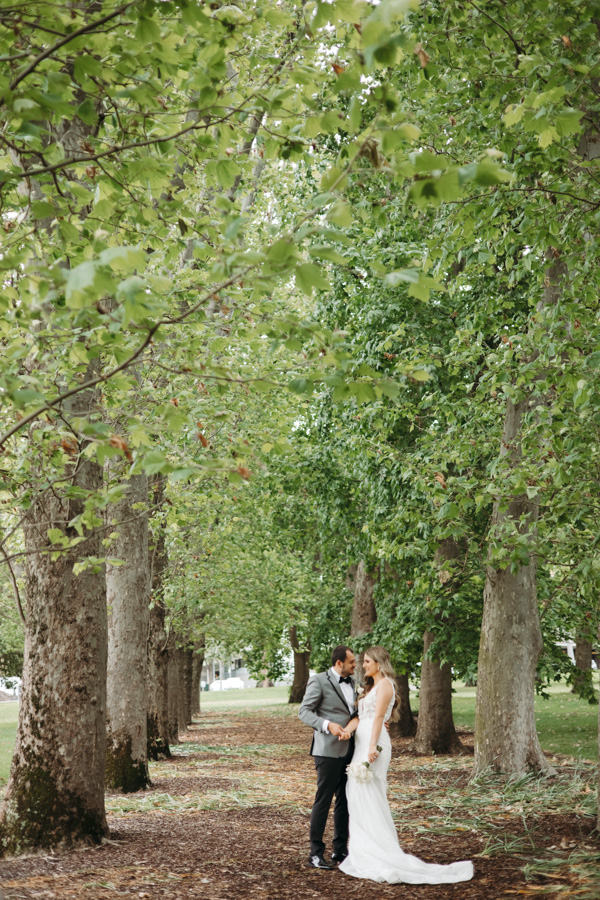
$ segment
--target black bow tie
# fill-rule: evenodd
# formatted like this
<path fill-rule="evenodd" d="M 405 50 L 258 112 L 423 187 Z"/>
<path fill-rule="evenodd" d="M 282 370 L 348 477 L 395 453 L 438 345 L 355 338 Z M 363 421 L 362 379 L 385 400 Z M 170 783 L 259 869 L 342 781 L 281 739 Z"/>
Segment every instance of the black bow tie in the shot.
<path fill-rule="evenodd" d="M 341 684 L 343 683 L 352 684 L 352 681 L 349 675 L 345 677 L 340 677 L 339 682 Z"/>

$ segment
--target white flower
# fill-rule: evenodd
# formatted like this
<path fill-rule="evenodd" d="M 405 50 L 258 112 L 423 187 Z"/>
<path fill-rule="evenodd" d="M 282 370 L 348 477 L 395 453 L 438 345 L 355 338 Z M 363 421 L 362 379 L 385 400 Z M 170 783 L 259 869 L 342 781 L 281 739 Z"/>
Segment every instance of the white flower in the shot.
<path fill-rule="evenodd" d="M 369 783 L 373 779 L 374 775 L 370 768 L 369 762 L 353 762 L 346 768 L 347 775 L 358 783 L 363 784 Z"/>

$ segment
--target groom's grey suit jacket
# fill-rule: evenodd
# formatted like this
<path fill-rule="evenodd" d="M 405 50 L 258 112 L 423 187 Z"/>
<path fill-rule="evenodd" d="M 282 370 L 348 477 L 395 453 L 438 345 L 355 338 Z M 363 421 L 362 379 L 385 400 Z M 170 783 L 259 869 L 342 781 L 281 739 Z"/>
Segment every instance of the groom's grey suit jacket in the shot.
<path fill-rule="evenodd" d="M 355 715 L 350 713 L 345 697 L 337 680 L 333 678 L 329 670 L 312 676 L 308 683 L 304 697 L 299 710 L 299 717 L 303 723 L 314 729 L 313 740 L 310 751 L 311 755 L 338 758 L 345 757 L 350 750 L 348 741 L 341 741 L 335 736 L 323 731 L 323 725 L 326 720 L 337 723 L 344 728 Z"/>

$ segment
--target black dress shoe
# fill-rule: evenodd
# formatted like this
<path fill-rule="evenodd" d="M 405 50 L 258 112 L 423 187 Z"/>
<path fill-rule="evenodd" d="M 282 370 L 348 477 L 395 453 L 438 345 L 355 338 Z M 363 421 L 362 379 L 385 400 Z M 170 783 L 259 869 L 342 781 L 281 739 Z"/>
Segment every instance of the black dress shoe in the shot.
<path fill-rule="evenodd" d="M 348 852 L 346 851 L 340 853 L 332 853 L 331 860 L 332 864 L 337 865 L 341 864 L 348 856 Z"/>
<path fill-rule="evenodd" d="M 327 862 L 323 856 L 315 855 L 311 855 L 309 858 L 309 865 L 314 868 L 318 869 L 331 870 L 335 869 L 335 865 Z"/>

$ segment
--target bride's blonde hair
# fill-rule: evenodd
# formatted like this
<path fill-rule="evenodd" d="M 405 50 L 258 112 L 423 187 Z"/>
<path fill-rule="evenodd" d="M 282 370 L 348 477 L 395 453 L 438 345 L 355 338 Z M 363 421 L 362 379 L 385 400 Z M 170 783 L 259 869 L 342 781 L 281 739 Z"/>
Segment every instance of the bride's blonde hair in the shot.
<path fill-rule="evenodd" d="M 378 665 L 380 673 L 391 680 L 394 688 L 394 705 L 391 717 L 393 721 L 397 720 L 399 713 L 399 705 L 400 699 L 397 686 L 396 678 L 396 674 L 391 661 L 389 652 L 381 646 L 376 645 L 369 648 L 364 651 L 363 656 L 367 656 Z M 366 696 L 374 687 L 373 677 L 365 676 L 364 681 L 364 690 Z"/>

